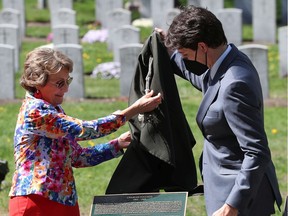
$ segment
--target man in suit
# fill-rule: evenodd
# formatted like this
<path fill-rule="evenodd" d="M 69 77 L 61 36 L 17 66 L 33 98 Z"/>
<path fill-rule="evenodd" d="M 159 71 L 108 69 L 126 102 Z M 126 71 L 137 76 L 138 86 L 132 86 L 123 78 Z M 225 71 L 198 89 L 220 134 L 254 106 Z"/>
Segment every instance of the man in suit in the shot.
<path fill-rule="evenodd" d="M 267 216 L 275 213 L 274 204 L 275 200 L 280 209 L 281 197 L 264 127 L 263 108 L 263 98 L 258 73 L 247 56 L 242 53 L 232 44 L 228 44 L 220 21 L 209 10 L 199 7 L 189 6 L 181 10 L 180 14 L 175 17 L 165 36 L 165 45 L 170 51 L 174 51 L 171 58 L 179 76 L 191 82 L 194 87 L 203 92 L 203 98 L 197 114 L 196 121 L 204 137 L 204 143 L 201 166 L 204 185 L 204 192 L 207 214 L 215 216 L 225 215 L 234 216 L 238 215 L 245 216 Z"/>

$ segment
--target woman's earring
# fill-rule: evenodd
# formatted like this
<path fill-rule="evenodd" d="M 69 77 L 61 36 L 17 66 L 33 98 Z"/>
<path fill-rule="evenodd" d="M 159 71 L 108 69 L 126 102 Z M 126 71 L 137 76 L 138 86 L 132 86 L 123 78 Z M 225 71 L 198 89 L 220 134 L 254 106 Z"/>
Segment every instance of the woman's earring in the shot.
<path fill-rule="evenodd" d="M 41 92 L 37 89 L 34 95 L 36 98 L 41 98 L 42 97 Z"/>

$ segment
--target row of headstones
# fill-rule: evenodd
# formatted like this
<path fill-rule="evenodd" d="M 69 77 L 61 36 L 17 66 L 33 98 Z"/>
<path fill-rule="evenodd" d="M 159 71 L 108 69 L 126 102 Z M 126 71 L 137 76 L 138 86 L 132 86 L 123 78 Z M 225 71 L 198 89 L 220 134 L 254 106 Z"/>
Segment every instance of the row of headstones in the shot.
<path fill-rule="evenodd" d="M 216 14 L 222 23 L 229 42 L 231 42 L 238 46 L 240 50 L 247 54 L 252 60 L 259 73 L 263 92 L 264 99 L 269 98 L 268 60 L 268 50 L 266 46 L 258 44 L 242 45 L 242 10 L 234 8 L 228 9 L 224 9 L 224 1 L 205 0 L 201 1 L 189 0 L 188 4 L 206 7 Z M 137 37 L 135 31 L 127 31 L 128 27 L 122 27 L 115 29 L 113 34 L 117 38 L 119 43 L 116 49 L 119 49 L 121 70 L 120 83 L 120 92 L 122 96 L 127 96 L 129 92 L 129 85 L 124 85 L 131 83 L 135 67 L 131 62 L 137 63 L 137 52 L 139 53 L 139 45 L 127 44 L 135 42 L 130 40 L 125 44 L 125 38 L 134 38 L 131 36 Z M 253 3 L 253 19 L 253 25 L 254 41 L 266 43 L 275 43 L 276 31 L 276 1 L 258 0 L 254 0 Z M 158 0 L 151 1 L 143 0 L 141 12 L 147 17 L 152 17 L 154 27 L 160 27 L 166 29 L 169 25 L 169 15 L 163 17 L 163 11 L 166 11 L 168 15 L 171 11 L 171 21 L 179 12 L 179 10 L 174 8 L 174 1 Z M 122 6 L 122 1 L 112 1 L 96 0 L 96 11 L 97 19 L 101 22 L 104 27 L 114 22 L 119 25 L 119 20 L 121 20 L 121 10 L 115 8 L 114 11 L 118 10 L 117 19 L 111 19 L 113 16 L 113 8 Z M 279 42 L 280 64 L 280 76 L 283 77 L 287 76 L 287 26 L 279 28 Z M 114 50 L 114 56 L 118 53 Z M 126 58 L 121 59 L 123 54 Z M 131 54 L 134 49 L 135 53 Z M 266 14 L 266 18 L 262 16 Z M 124 36 L 124 40 L 120 38 Z M 266 65 L 262 63 L 266 61 Z M 130 63 L 124 64 L 129 61 Z M 267 19 L 269 20 L 267 24 Z"/>
<path fill-rule="evenodd" d="M 123 0 L 96 0 L 96 19 L 102 22 L 102 27 L 107 28 L 110 36 L 107 41 L 109 50 L 113 50 L 114 56 L 114 61 L 119 61 L 119 54 L 118 47 L 127 43 L 139 43 L 140 38 L 138 29 L 130 25 L 131 21 L 131 15 L 130 11 L 123 9 Z M 74 25 L 75 21 L 75 13 L 72 9 L 73 4 L 71 0 L 49 0 L 50 10 L 55 11 L 50 22 L 56 23 L 53 28 L 55 44 L 70 43 L 78 43 L 78 27 Z M 187 4 L 191 4 L 209 7 L 213 12 L 217 11 L 217 15 L 222 23 L 229 42 L 231 42 L 238 46 L 242 44 L 242 10 L 238 9 L 223 9 L 224 4 L 222 0 L 218 1 L 208 0 L 199 1 L 195 0 L 189 0 Z M 153 12 L 157 23 L 157 16 L 161 20 L 164 28 L 168 27 L 170 21 L 179 13 L 178 9 L 173 8 L 174 1 L 170 0 L 165 0 L 165 5 L 163 0 L 155 0 L 151 2 L 148 0 L 143 0 L 141 3 L 141 7 L 146 9 L 147 14 L 147 8 L 150 7 L 153 15 Z M 275 20 L 275 10 L 268 10 L 268 8 L 275 8 L 275 1 L 259 0 L 254 0 L 253 3 L 254 7 L 259 9 L 255 12 L 259 14 L 266 11 L 271 11 L 273 12 L 267 15 L 271 18 L 267 20 Z M 280 59 L 285 58 L 284 52 L 280 52 Z M 269 35 L 269 32 L 275 35 L 272 30 L 265 34 L 261 33 L 258 35 Z M 159 11 L 166 15 L 164 19 L 159 15 Z M 271 28 L 266 22 L 265 26 Z M 281 77 L 286 72 L 281 72 Z M 166 14 L 162 12 L 167 10 Z M 264 19 L 263 18 L 261 22 L 262 24 Z M 271 2 L 268 5 L 267 2 Z M 261 5 L 256 7 L 255 5 Z"/>
<path fill-rule="evenodd" d="M 238 46 L 238 49 L 244 53 L 250 58 L 258 72 L 262 88 L 263 96 L 264 100 L 269 98 L 269 69 L 268 52 L 268 48 L 266 45 L 256 44 L 247 44 Z M 138 62 L 138 56 L 142 48 L 141 44 L 130 44 L 119 47 L 120 57 L 121 73 L 120 80 L 120 90 L 121 96 L 128 96 L 129 94 L 130 84 L 132 83 L 133 75 Z M 280 71 L 286 72 L 280 75 L 287 77 L 287 37 L 288 27 L 287 26 L 279 28 L 279 50 L 284 53 L 280 58 Z"/>
<path fill-rule="evenodd" d="M 108 35 L 107 46 L 110 51 L 113 50 L 114 62 L 120 62 L 119 47 L 125 44 L 140 43 L 140 30 L 137 28 L 131 25 L 131 12 L 123 8 L 123 0 L 119 1 L 109 1 L 105 0 L 105 1 L 98 0 L 95 2 L 99 4 L 96 7 L 98 12 L 97 14 L 101 13 L 101 18 L 104 17 L 103 22 L 102 28 L 108 28 Z M 48 6 L 51 12 L 51 26 L 53 30 L 53 41 L 54 45 L 60 44 L 73 43 L 78 43 L 77 37 L 78 33 L 77 34 L 78 28 L 75 27 L 75 12 L 72 7 L 72 1 L 70 0 L 54 1 L 56 0 L 48 0 Z M 71 86 L 71 91 L 73 91 L 73 86 Z"/>
<path fill-rule="evenodd" d="M 25 24 L 25 18 L 19 18 L 24 12 L 24 0 L 3 0 L 3 10 L 1 11 L 0 22 L 0 61 L 4 66 L 0 73 L 1 78 L 0 81 L 1 85 L 0 86 L 1 91 L 0 95 L 0 99 L 11 99 L 15 98 L 15 87 L 14 82 L 15 74 L 19 69 L 19 56 L 22 39 L 24 38 L 25 32 L 22 27 L 19 28 L 18 24 L 23 19 Z M 72 7 L 72 1 L 50 0 L 48 2 L 51 14 L 52 21 L 53 43 L 53 47 L 62 51 L 68 55 L 73 60 L 74 64 L 73 76 L 74 80 L 66 97 L 77 98 L 84 98 L 84 70 L 82 54 L 82 46 L 80 45 L 79 34 L 79 28 L 75 24 L 76 19 L 75 14 L 70 7 Z M 69 8 L 65 7 L 66 2 L 71 2 Z M 19 9 L 19 5 L 22 5 L 23 13 Z M 67 24 L 60 21 L 69 22 Z M 20 34 L 18 29 L 22 29 Z M 18 35 L 21 34 L 22 38 Z"/>
<path fill-rule="evenodd" d="M 67 96 L 75 98 L 80 98 L 84 97 L 84 93 L 83 72 L 83 62 L 76 65 L 81 65 L 81 68 L 76 73 L 76 67 L 74 70 L 75 81 L 71 86 L 70 95 Z M 118 29 L 119 32 L 112 35 L 121 36 L 121 37 L 115 37 L 121 40 L 122 37 L 123 41 L 118 44 L 119 47 L 123 45 L 127 44 L 127 38 L 130 38 L 129 39 L 134 37 L 139 39 L 139 30 L 136 34 L 137 30 L 130 26 L 123 26 L 122 29 Z M 79 61 L 80 58 L 82 61 L 82 55 L 78 53 L 82 53 L 82 46 L 78 47 L 77 44 L 70 43 L 66 44 L 64 40 L 64 42 L 59 44 L 59 46 L 63 46 L 60 44 L 65 44 L 65 50 L 69 50 L 71 51 L 64 51 L 70 54 L 71 55 L 74 53 L 73 57 L 74 56 L 78 56 L 74 59 L 78 61 Z M 127 88 L 127 84 L 126 86 L 125 83 L 131 83 L 130 81 L 127 82 L 127 78 L 132 77 L 131 74 L 127 73 L 130 75 L 126 76 L 125 74 L 121 74 L 122 79 L 120 79 L 120 83 L 124 83 L 123 85 L 120 85 L 122 90 L 121 91 L 121 95 L 123 96 L 127 95 L 127 91 L 123 90 L 123 89 Z M 287 58 L 287 39 L 286 41 L 287 35 L 287 27 L 286 30 L 283 29 L 281 34 L 279 29 L 279 40 L 280 43 L 280 38 L 283 38 L 282 41 L 286 42 L 286 45 L 279 45 L 279 51 L 282 47 L 282 51 L 286 46 L 286 52 L 284 51 L 282 52 L 286 54 L 286 60 Z M 280 61 L 283 60 L 281 61 L 285 64 L 286 62 L 286 66 L 280 67 L 286 70 L 286 76 L 287 74 L 287 62 L 284 57 L 280 57 Z M 120 66 L 126 68 L 134 64 L 129 64 L 125 65 L 125 63 L 121 63 L 124 65 Z M 6 65 L 9 65 L 10 61 L 2 61 L 8 64 Z M 263 86 L 267 86 L 264 81 L 262 81 L 263 85 Z M 122 69 L 121 71 L 130 71 L 126 69 L 124 69 L 126 70 Z M 129 32 L 129 27 L 132 33 L 130 35 Z M 138 55 L 133 54 L 133 55 L 130 56 L 135 57 Z M 69 49 L 70 45 L 71 44 L 73 48 Z M 134 43 L 137 43 L 137 39 L 135 39 Z M 124 55 L 125 56 L 124 60 L 128 61 L 127 60 L 126 56 Z M 264 92 L 264 97 L 268 97 Z M 131 48 L 131 45 L 129 45 L 128 48 Z M 124 54 L 119 54 L 120 57 Z M 130 43 L 133 40 L 129 40 Z M 5 58 L 4 55 L 0 55 Z M 266 89 L 266 87 L 263 87 L 263 89 Z M 285 35 L 282 37 L 280 35 Z M 139 44 L 137 47 L 139 48 Z M 62 7 L 57 7 L 60 8 Z M 133 35 L 135 36 L 130 36 Z M 126 39 L 126 44 L 125 42 Z M 57 43 L 56 46 L 57 48 Z M 82 83 L 83 85 L 80 84 Z M 13 86 L 15 85 L 10 85 Z M 80 89 L 81 91 L 78 90 Z M 264 90 L 262 91 L 265 92 Z"/>
<path fill-rule="evenodd" d="M 75 11 L 72 10 L 73 4 L 72 0 L 50 0 L 48 1 L 51 13 L 51 24 L 53 31 L 55 40 L 54 43 L 61 44 L 63 40 L 67 43 L 79 43 L 79 40 L 77 36 L 78 28 L 75 24 Z M 187 4 L 191 4 L 205 6 L 209 8 L 218 15 L 223 24 L 228 40 L 236 45 L 240 45 L 242 42 L 242 10 L 238 9 L 223 9 L 223 0 L 216 1 L 208 0 L 203 1 L 195 0 L 189 0 Z M 255 24 L 253 29 L 254 41 L 258 42 L 259 41 L 274 43 L 275 39 L 276 22 L 275 16 L 275 0 L 270 1 L 264 0 L 254 0 L 253 3 L 257 15 L 253 24 Z M 120 10 L 123 5 L 123 0 L 96 0 L 96 19 L 103 23 L 103 27 L 113 28 L 122 22 L 128 24 L 131 16 L 128 11 Z M 170 23 L 167 24 L 169 17 L 173 18 L 178 13 L 177 9 L 173 8 L 174 1 L 170 0 L 163 2 L 163 0 L 155 0 L 151 2 L 148 0 L 144 0 L 141 5 L 144 9 L 150 6 L 155 26 L 166 29 Z M 3 7 L 19 8 L 20 3 L 17 7 L 14 1 L 4 1 L 2 2 L 10 2 L 9 4 Z M 118 7 L 118 11 L 110 11 Z M 263 15 L 267 16 L 267 20 Z M 163 13 L 164 10 L 168 13 Z M 22 13 L 21 11 L 21 17 L 23 17 Z"/>
<path fill-rule="evenodd" d="M 121 46 L 119 48 L 121 70 L 120 83 L 120 92 L 121 96 L 128 96 L 133 77 L 138 61 L 138 56 L 142 48 L 142 44 L 138 43 L 134 43 Z M 251 59 L 259 74 L 261 84 L 262 86 L 263 96 L 264 100 L 269 98 L 269 78 L 268 49 L 266 45 L 253 44 L 243 45 L 237 47 Z M 75 80 L 72 83 L 67 97 L 72 98 L 84 98 L 84 80 L 82 54 L 82 46 L 75 44 L 63 44 L 55 46 L 55 49 L 59 49 L 67 55 L 73 60 L 74 64 L 73 76 Z M 13 67 L 14 63 L 13 47 L 9 45 L 0 45 L 0 63 L 2 66 L 0 84 L 0 99 L 13 99 L 15 96 L 15 88 L 14 83 L 15 75 L 13 72 Z M 279 49 L 286 47 L 286 57 L 279 60 L 284 62 L 283 66 L 287 77 L 287 26 L 281 28 L 279 31 L 280 38 L 279 39 Z"/>
<path fill-rule="evenodd" d="M 108 28 L 108 48 L 113 51 L 115 57 L 115 61 L 119 61 L 118 46 L 112 47 L 115 39 L 117 44 L 122 45 L 120 40 L 113 38 L 114 33 L 113 32 L 116 28 L 131 24 L 131 15 L 130 11 L 123 9 L 123 0 L 96 0 L 96 5 L 95 9 L 96 15 L 96 19 L 101 22 L 103 28 Z M 49 0 L 50 10 L 54 11 L 51 17 L 51 22 L 54 35 L 54 44 L 71 43 L 79 43 L 78 34 L 78 28 L 75 24 L 75 13 L 72 9 L 73 4 L 72 0 Z M 253 26 L 254 43 L 268 42 L 273 44 L 276 40 L 275 38 L 276 24 L 276 18 L 275 14 L 276 10 L 276 5 L 275 0 L 253 0 L 253 12 L 255 19 L 253 19 Z M 242 10 L 234 8 L 228 9 L 223 9 L 224 5 L 223 0 L 213 1 L 215 0 L 205 0 L 201 1 L 197 0 L 188 0 L 188 4 L 192 4 L 207 7 L 218 16 L 223 25 L 228 41 L 238 46 L 242 44 Z M 174 4 L 174 0 L 141 0 L 140 3 L 142 13 L 147 15 L 150 10 L 154 21 L 154 26 L 161 27 L 166 29 L 173 18 L 179 13 L 179 9 L 173 8 Z M 130 43 L 137 43 L 139 39 L 134 40 L 130 40 Z M 135 33 L 137 35 L 139 31 L 136 28 Z M 236 3 L 239 7 L 240 2 L 236 1 Z M 130 27 L 128 31 L 132 31 Z M 132 38 L 139 38 L 138 36 Z"/>
<path fill-rule="evenodd" d="M 38 1 L 38 7 L 41 7 L 41 4 L 46 4 L 50 11 L 51 23 L 51 27 L 53 35 L 53 46 L 63 52 L 71 58 L 74 63 L 73 74 L 73 80 L 65 97 L 72 98 L 84 98 L 85 94 L 84 85 L 84 68 L 82 54 L 83 53 L 82 48 L 79 37 L 79 28 L 76 24 L 76 13 L 73 9 L 73 0 L 49 0 L 45 2 L 43 1 Z"/>
<path fill-rule="evenodd" d="M 258 7 L 258 6 L 261 2 L 255 3 L 257 7 L 253 7 L 253 1 L 249 0 L 234 0 L 235 6 L 235 7 L 243 10 L 243 14 L 242 15 L 243 19 L 243 23 L 252 23 L 252 17 L 254 13 L 254 12 Z M 224 4 L 223 5 L 223 1 L 207 0 L 188 0 L 188 4 L 192 4 L 196 5 L 201 6 L 202 3 L 204 7 L 207 7 L 212 9 L 210 10 L 218 9 L 222 9 Z M 132 3 L 139 2 L 141 6 L 140 11 L 143 17 L 151 17 L 151 1 L 149 0 L 131 0 Z M 281 17 L 282 23 L 283 25 L 287 25 L 287 0 L 281 0 Z M 48 0 L 38 0 L 38 8 L 41 9 L 47 8 L 48 4 Z M 67 1 L 63 0 L 59 0 L 64 8 L 72 8 L 72 1 L 70 0 Z M 95 1 L 97 5 L 97 0 L 95 0 Z M 97 11 L 96 14 L 97 16 Z"/>
<path fill-rule="evenodd" d="M 243 10 L 243 23 L 248 24 L 252 24 L 252 19 L 255 8 L 253 10 L 253 0 L 234 0 L 235 6 L 237 8 L 239 8 Z M 278 0 L 280 1 L 276 1 L 281 5 L 279 7 L 281 11 L 280 10 L 281 16 L 280 14 L 279 20 L 282 25 L 287 25 L 287 0 Z"/>
<path fill-rule="evenodd" d="M 15 87 L 14 58 L 14 47 L 10 45 L 0 44 L 0 63 L 2 68 L 0 71 L 0 99 L 15 99 Z M 61 44 L 53 47 L 61 51 L 71 58 L 74 63 L 73 74 L 73 81 L 71 84 L 70 90 L 67 94 L 67 97 L 74 98 L 84 98 L 84 82 L 83 69 L 82 50 L 82 46 L 75 44 Z"/>
<path fill-rule="evenodd" d="M 14 72 L 17 72 L 19 69 L 19 56 L 21 49 L 22 41 L 25 36 L 25 13 L 24 0 L 19 0 L 18 4 L 16 4 L 16 1 L 9 1 L 3 0 L 3 8 L 0 12 L 0 44 L 10 45 L 14 47 L 14 53 L 15 65 Z M 66 8 L 58 7 L 58 2 L 62 1 L 49 0 L 50 4 L 55 6 L 51 12 L 51 20 L 53 36 L 53 44 L 64 44 L 68 43 L 75 44 L 80 44 L 79 35 L 79 28 L 76 24 L 76 14 L 73 10 Z"/>
<path fill-rule="evenodd" d="M 83 49 L 80 43 L 79 34 L 79 28 L 76 24 L 76 13 L 73 9 L 73 0 L 48 0 L 48 6 L 50 11 L 51 23 L 51 27 L 53 35 L 53 44 L 54 48 L 61 51 L 71 58 L 74 64 L 73 69 L 73 80 L 66 95 L 67 98 L 85 98 L 84 81 L 84 67 L 82 53 L 83 55 Z"/>
<path fill-rule="evenodd" d="M 26 29 L 25 16 L 25 5 L 24 0 L 2 0 L 2 5 L 3 9 L 0 12 L 0 44 L 8 45 L 12 47 L 13 49 L 14 66 L 13 71 L 16 72 L 19 68 L 19 55 L 21 51 L 21 49 L 22 41 L 25 36 Z"/>
<path fill-rule="evenodd" d="M 178 10 L 174 11 L 177 8 L 174 8 L 174 0 L 153 0 L 155 1 L 151 1 L 151 17 L 153 21 L 153 25 L 158 27 L 160 28 L 167 29 L 169 25 L 167 22 L 171 13 L 173 17 L 175 13 L 178 13 Z M 103 29 L 104 28 L 109 28 L 110 23 L 109 20 L 111 16 L 111 12 L 116 9 L 123 8 L 124 1 L 122 0 L 95 0 L 96 2 L 95 8 L 96 20 L 100 22 Z"/>
<path fill-rule="evenodd" d="M 241 48 L 242 42 L 242 10 L 234 8 L 227 9 L 223 9 L 224 5 L 224 1 L 211 1 L 207 0 L 203 1 L 197 1 L 188 1 L 188 4 L 192 4 L 209 8 L 213 12 L 214 12 L 219 19 L 221 21 L 228 40 Z M 264 37 L 268 35 L 268 39 L 270 43 L 274 43 L 276 39 L 274 31 L 276 27 L 276 18 L 275 16 L 276 8 L 275 1 L 270 1 L 268 5 L 266 0 L 259 0 L 256 5 L 256 0 L 253 3 L 255 9 L 258 3 L 262 6 L 255 11 L 254 26 L 259 27 L 253 29 L 261 29 L 260 34 L 254 32 L 254 36 L 260 35 L 263 38 L 258 37 L 258 41 L 265 41 Z M 123 19 L 128 13 L 122 13 L 123 10 L 118 8 L 112 9 L 116 7 L 121 7 L 122 3 L 121 0 L 116 1 L 98 0 L 96 2 L 96 8 L 99 21 L 102 22 L 103 26 L 116 25 L 121 26 L 121 21 L 124 20 L 128 25 L 129 18 Z M 108 39 L 108 47 L 110 47 L 114 44 L 113 54 L 114 52 L 114 61 L 119 61 L 120 52 L 119 47 L 130 43 L 137 43 L 139 31 L 133 29 L 133 27 L 128 28 L 123 26 L 114 30 L 111 36 L 112 38 L 112 43 Z M 165 1 L 165 5 L 161 0 L 152 1 L 146 0 L 141 2 L 145 4 L 150 9 L 146 11 L 146 16 L 159 17 L 162 19 L 162 28 L 166 29 L 169 25 L 169 16 L 161 17 L 161 16 L 165 10 L 168 15 L 171 11 L 170 22 L 180 11 L 177 9 L 173 8 L 174 1 Z M 257 58 L 252 57 L 258 66 L 262 85 L 264 98 L 269 98 L 268 68 L 267 65 L 263 69 L 263 64 L 257 64 Z M 279 45 L 280 67 L 280 76 L 282 77 L 287 76 L 287 45 Z M 287 41 L 287 30 L 282 30 L 288 28 L 279 28 L 279 43 L 282 44 Z M 125 76 L 121 71 L 120 82 L 121 93 L 123 97 L 128 94 L 123 92 L 121 83 L 124 82 L 130 83 L 131 75 Z M 265 28 L 261 27 L 264 23 L 262 18 L 260 23 L 259 14 L 263 13 L 267 15 L 272 22 L 265 24 Z M 153 19 L 154 25 L 158 27 L 161 25 L 160 21 L 156 25 L 157 19 Z M 268 31 L 269 33 L 264 34 L 263 32 L 267 27 L 273 31 Z M 263 47 L 256 45 L 256 48 L 264 50 Z M 269 60 L 261 58 L 265 63 Z M 159 13 L 153 16 L 153 12 Z M 254 57 L 254 51 L 250 53 Z M 150 10 L 152 14 L 147 14 Z M 269 9 L 274 8 L 275 10 L 267 10 Z M 265 11 L 271 11 L 268 13 Z M 133 40 L 134 37 L 136 41 Z"/>
<path fill-rule="evenodd" d="M 253 16 L 253 32 L 254 42 L 259 43 L 275 43 L 276 39 L 276 4 L 275 0 L 252 0 Z M 192 4 L 200 6 L 206 7 L 216 14 L 222 22 L 227 35 L 228 40 L 236 45 L 240 45 L 242 42 L 242 9 L 224 9 L 224 0 L 201 0 L 188 0 L 188 4 Z M 78 27 L 76 25 L 75 12 L 73 9 L 73 0 L 49 0 L 48 2 L 51 13 L 51 24 L 57 42 L 57 35 L 61 34 L 65 37 L 58 37 L 64 40 L 78 40 L 75 33 L 70 34 L 64 33 L 67 31 L 60 32 L 57 30 L 69 27 L 73 32 L 78 31 Z M 142 14 L 145 16 L 152 16 L 154 26 L 167 29 L 169 25 L 169 17 L 172 19 L 179 11 L 174 8 L 174 0 L 141 0 L 140 3 Z M 111 15 L 113 9 L 119 9 L 123 7 L 123 0 L 95 0 L 96 4 L 95 11 L 96 15 L 96 19 L 102 23 L 103 28 L 112 28 L 119 23 L 113 22 L 113 15 L 116 19 L 118 16 L 118 21 L 125 21 L 131 17 L 128 11 L 115 11 Z M 21 31 L 20 35 L 25 35 L 25 15 L 24 0 L 19 0 L 18 5 L 16 0 L 3 0 L 3 8 L 8 8 L 17 9 L 20 13 L 16 17 L 20 15 L 21 19 L 14 18 L 15 22 L 21 23 Z M 39 4 L 46 2 L 43 0 L 37 3 Z M 7 12 L 3 16 L 7 17 Z M 70 26 L 60 26 L 65 24 Z M 239 5 L 238 0 L 235 4 Z M 67 37 L 71 34 L 70 38 Z"/>
<path fill-rule="evenodd" d="M 272 44 L 276 42 L 276 0 L 249 0 L 253 11 L 252 21 L 253 31 L 253 39 L 254 43 L 266 44 L 267 43 L 272 43 Z M 221 21 L 227 33 L 227 38 L 232 42 L 239 46 L 242 42 L 242 23 L 243 11 L 245 11 L 245 7 L 242 7 L 243 3 L 242 0 L 238 0 L 234 3 L 240 8 L 229 9 L 224 7 L 224 0 L 188 0 L 187 4 L 192 5 L 199 6 L 207 8 L 215 14 Z M 163 17 L 163 11 L 171 9 L 174 7 L 173 1 L 167 1 L 170 3 L 168 5 L 165 0 L 140 0 L 140 10 L 143 16 L 152 18 L 155 25 L 163 28 Z M 287 8 L 287 0 L 286 1 L 286 10 Z M 106 4 L 109 5 L 108 1 Z"/>

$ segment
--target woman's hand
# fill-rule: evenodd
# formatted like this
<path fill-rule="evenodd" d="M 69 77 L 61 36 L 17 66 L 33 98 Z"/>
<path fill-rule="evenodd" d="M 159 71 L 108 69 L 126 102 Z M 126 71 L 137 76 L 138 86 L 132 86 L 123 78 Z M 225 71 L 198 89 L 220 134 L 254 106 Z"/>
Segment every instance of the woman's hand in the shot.
<path fill-rule="evenodd" d="M 118 137 L 118 144 L 120 149 L 127 148 L 131 142 L 131 135 L 130 131 L 128 131 L 122 134 Z"/>
<path fill-rule="evenodd" d="M 154 93 L 152 89 L 150 92 L 140 98 L 127 108 L 121 111 L 117 111 L 112 114 L 124 115 L 125 116 L 127 121 L 133 117 L 135 115 L 142 113 L 149 112 L 155 109 L 161 102 L 162 101 L 161 94 L 159 93 L 155 96 L 153 96 Z"/>
<path fill-rule="evenodd" d="M 159 93 L 155 96 L 153 96 L 153 90 L 150 91 L 150 92 L 140 98 L 133 104 L 132 105 L 137 112 L 138 113 L 142 113 L 149 112 L 155 109 L 161 102 L 162 101 L 161 94 Z"/>

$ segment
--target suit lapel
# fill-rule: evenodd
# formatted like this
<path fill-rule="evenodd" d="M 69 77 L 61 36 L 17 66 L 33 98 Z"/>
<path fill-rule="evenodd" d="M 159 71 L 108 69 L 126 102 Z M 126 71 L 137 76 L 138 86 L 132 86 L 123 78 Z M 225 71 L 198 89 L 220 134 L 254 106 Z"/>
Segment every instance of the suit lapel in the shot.
<path fill-rule="evenodd" d="M 227 71 L 229 66 L 231 62 L 237 55 L 237 49 L 232 43 L 231 45 L 232 49 L 221 64 L 216 73 L 209 87 L 208 84 L 208 78 L 206 77 L 204 78 L 203 83 L 204 88 L 208 88 L 206 93 L 204 95 L 197 114 L 196 119 L 198 125 L 201 130 L 203 130 L 202 125 L 203 120 L 211 104 L 217 95 L 220 87 L 221 85 L 221 81 Z M 206 89 L 203 90 L 206 91 Z"/>
<path fill-rule="evenodd" d="M 220 86 L 220 79 L 219 81 L 215 83 L 215 84 L 208 87 L 207 91 L 204 96 L 200 105 L 196 118 L 197 123 L 200 129 L 202 130 L 202 123 L 204 116 L 205 116 L 208 109 L 210 105 L 213 101 L 217 94 Z"/>

